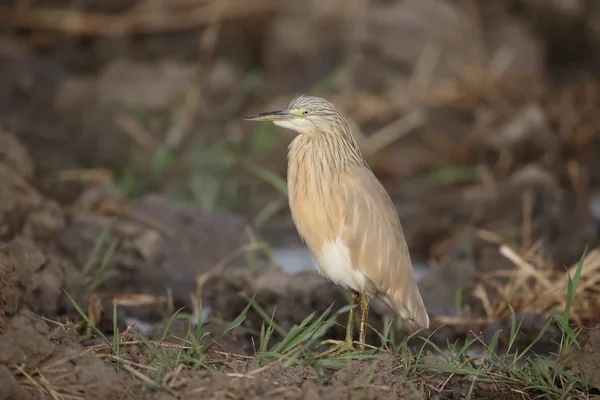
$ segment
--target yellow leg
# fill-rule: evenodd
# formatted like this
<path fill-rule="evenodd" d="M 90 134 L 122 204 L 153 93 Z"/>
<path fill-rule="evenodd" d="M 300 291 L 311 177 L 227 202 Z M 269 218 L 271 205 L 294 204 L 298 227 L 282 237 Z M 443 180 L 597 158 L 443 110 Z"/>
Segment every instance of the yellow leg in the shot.
<path fill-rule="evenodd" d="M 360 296 L 361 312 L 361 316 L 359 332 L 359 342 L 358 349 L 364 352 L 366 340 L 366 334 L 370 301 L 368 295 L 362 292 Z"/>
<path fill-rule="evenodd" d="M 351 293 L 350 304 L 354 306 L 349 312 L 348 319 L 347 323 L 346 336 L 345 340 L 348 347 L 352 349 L 353 335 L 355 324 L 355 320 L 356 312 L 359 302 L 359 293 L 352 291 Z"/>
<path fill-rule="evenodd" d="M 344 341 L 332 340 L 325 340 L 320 343 L 317 348 L 327 344 L 333 345 L 333 347 L 322 353 L 318 356 L 321 357 L 332 353 L 336 353 L 338 354 L 350 350 L 354 350 L 353 344 L 353 334 L 355 322 L 356 311 L 359 301 L 359 295 L 357 292 L 351 291 L 350 305 L 356 306 L 350 309 L 348 316 L 346 332 L 346 336 Z"/>

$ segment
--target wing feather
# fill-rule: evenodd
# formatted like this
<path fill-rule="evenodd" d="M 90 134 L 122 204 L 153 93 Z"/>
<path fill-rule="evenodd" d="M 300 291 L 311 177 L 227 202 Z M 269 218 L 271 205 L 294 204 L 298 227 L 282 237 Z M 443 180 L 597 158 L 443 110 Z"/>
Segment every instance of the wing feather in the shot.
<path fill-rule="evenodd" d="M 343 181 L 340 186 L 342 203 L 345 207 L 344 222 L 340 236 L 350 250 L 351 264 L 365 276 L 370 284 L 367 289 L 371 295 L 382 298 L 404 318 L 412 321 L 420 326 L 428 327 L 429 321 L 415 278 L 408 248 L 396 210 L 388 194 L 370 170 L 362 167 L 353 167 L 342 176 Z"/>

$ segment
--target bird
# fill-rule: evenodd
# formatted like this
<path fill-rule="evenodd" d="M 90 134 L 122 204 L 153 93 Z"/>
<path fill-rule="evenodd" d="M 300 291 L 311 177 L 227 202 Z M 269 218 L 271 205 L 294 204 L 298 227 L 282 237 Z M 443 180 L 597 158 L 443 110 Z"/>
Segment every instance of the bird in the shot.
<path fill-rule="evenodd" d="M 392 308 L 400 317 L 414 327 L 424 329 L 429 328 L 429 318 L 416 281 L 408 247 L 396 209 L 388 193 L 372 171 L 362 153 L 347 121 L 334 105 L 324 98 L 302 95 L 293 99 L 286 109 L 261 113 L 243 117 L 246 121 L 269 121 L 280 127 L 290 129 L 296 133 L 288 148 L 288 200 L 292 218 L 298 233 L 316 259 L 319 272 L 332 282 L 350 291 L 350 307 L 344 341 L 331 340 L 323 341 L 319 346 L 328 343 L 333 345 L 329 352 L 354 351 L 354 332 L 356 313 L 360 307 L 358 350 L 364 350 L 365 346 L 370 299 L 379 298 Z"/>

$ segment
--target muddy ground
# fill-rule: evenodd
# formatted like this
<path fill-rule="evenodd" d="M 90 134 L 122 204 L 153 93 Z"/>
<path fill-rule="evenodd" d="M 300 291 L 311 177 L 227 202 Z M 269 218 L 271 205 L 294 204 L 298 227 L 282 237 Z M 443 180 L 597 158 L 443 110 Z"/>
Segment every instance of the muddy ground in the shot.
<path fill-rule="evenodd" d="M 64 208 L 30 184 L 34 169 L 30 155 L 14 136 L 5 132 L 0 135 L 3 144 L 1 185 L 3 220 L 2 231 L 7 238 L 0 249 L 0 288 L 2 307 L 0 317 L 0 353 L 2 398 L 171 398 L 176 394 L 182 398 L 303 398 L 406 398 L 433 391 L 434 384 L 419 388 L 410 385 L 399 361 L 388 355 L 379 360 L 370 386 L 363 385 L 373 371 L 373 362 L 352 360 L 344 368 L 328 371 L 320 378 L 311 366 L 286 367 L 276 364 L 264 369 L 253 357 L 252 334 L 234 333 L 219 341 L 218 348 L 207 356 L 220 363 L 213 370 L 191 371 L 183 368 L 159 383 L 141 381 L 134 375 L 118 371 L 109 362 L 110 353 L 98 335 L 86 337 L 81 318 L 67 294 L 87 311 L 97 327 L 109 336 L 114 333 L 112 299 L 117 298 L 120 305 L 116 319 L 121 329 L 131 328 L 120 334 L 121 358 L 138 366 L 150 365 L 156 356 L 145 347 L 132 324 L 133 319 L 159 325 L 145 334 L 149 341 L 161 339 L 165 322 L 176 308 L 194 308 L 189 296 L 197 293 L 196 276 L 205 276 L 218 261 L 234 252 L 245 242 L 241 220 L 226 214 L 207 214 L 196 209 L 175 204 L 153 194 L 130 206 L 115 192 L 103 186 L 82 193 L 76 207 Z M 209 315 L 230 322 L 244 309 L 251 295 L 270 315 L 277 307 L 276 320 L 287 331 L 313 311 L 321 313 L 332 303 L 338 308 L 345 303 L 343 292 L 313 272 L 285 275 L 278 266 L 255 270 L 233 266 L 207 279 L 203 286 L 202 298 Z M 111 261 L 111 266 L 98 290 L 92 289 L 90 276 L 84 276 L 81 269 L 111 215 L 93 209 L 94 204 L 121 206 L 125 214 L 110 228 L 110 234 L 129 239 L 129 245 L 121 247 Z M 173 323 L 167 343 L 182 344 L 188 324 Z M 250 329 L 259 329 L 263 319 L 252 311 L 244 325 Z M 452 391 L 468 390 L 470 385 L 459 380 L 446 398 L 452 398 Z M 381 315 L 376 308 L 370 322 L 381 330 Z M 224 324 L 215 323 L 207 329 L 216 334 L 223 330 Z M 497 389 L 483 387 L 476 393 L 498 395 Z M 329 336 L 342 338 L 344 332 L 340 324 Z M 149 304 L 132 295 L 150 295 Z M 439 336 L 439 341 L 453 336 L 447 332 Z M 150 221 L 147 226 L 135 219 Z M 465 335 L 461 329 L 455 336 Z M 95 199 L 88 204 L 83 199 Z"/>
<path fill-rule="evenodd" d="M 254 357 L 263 317 L 252 307 L 241 327 L 226 335 L 206 353 L 207 364 L 200 369 L 178 359 L 190 321 L 168 322 L 177 310 L 207 319 L 205 342 L 217 337 L 245 308 L 251 298 L 286 331 L 333 304 L 333 313 L 345 304 L 344 292 L 308 268 L 293 274 L 271 260 L 263 242 L 275 249 L 300 246 L 284 197 L 270 180 L 249 171 L 268 170 L 284 178 L 288 135 L 242 123 L 239 116 L 285 106 L 296 93 L 326 96 L 346 112 L 367 158 L 395 201 L 415 264 L 423 266 L 419 285 L 432 320 L 431 341 L 440 346 L 480 335 L 486 341 L 502 328 L 498 349 L 507 347 L 511 305 L 524 322 L 515 347 L 526 348 L 565 296 L 565 269 L 577 263 L 587 246 L 590 266 L 572 311 L 573 322 L 584 327 L 582 348 L 574 360 L 579 371 L 591 371 L 600 360 L 597 325 L 600 321 L 595 263 L 600 236 L 600 87 L 599 82 L 600 10 L 594 1 L 372 1 L 292 2 L 247 1 L 242 5 L 224 5 L 227 1 L 177 1 L 168 6 L 156 1 L 14 2 L 0 11 L 0 399 L 27 398 L 236 398 L 343 399 L 410 398 L 458 399 L 529 398 L 540 393 L 428 372 L 409 374 L 401 360 L 384 354 L 377 362 L 354 360 L 320 375 L 309 365 L 260 364 Z M 554 325 L 533 350 L 544 355 L 555 352 L 561 331 Z M 369 320 L 380 332 L 393 316 L 387 307 L 375 303 Z M 139 333 L 167 353 L 172 367 L 161 370 Z M 529 265 L 539 273 L 525 276 L 518 291 L 507 290 L 509 279 L 494 273 L 508 271 L 518 278 Z M 90 322 L 112 342 L 117 328 L 121 344 L 119 361 Z M 326 336 L 343 338 L 343 315 Z M 368 343 L 379 347 L 379 337 L 371 330 Z M 407 332 L 400 327 L 396 333 L 400 340 Z M 87 313 L 87 323 L 74 304 Z"/>

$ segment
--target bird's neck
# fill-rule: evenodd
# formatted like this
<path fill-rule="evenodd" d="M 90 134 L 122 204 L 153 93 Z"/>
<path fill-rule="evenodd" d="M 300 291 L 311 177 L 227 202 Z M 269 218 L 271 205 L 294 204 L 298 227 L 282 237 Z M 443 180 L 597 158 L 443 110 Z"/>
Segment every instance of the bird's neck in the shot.
<path fill-rule="evenodd" d="M 340 190 L 344 174 L 354 165 L 360 165 L 368 168 L 357 146 L 353 148 L 339 148 L 341 144 L 334 141 L 328 140 L 326 136 L 318 134 L 301 134 L 296 137 L 289 146 L 288 159 L 288 194 L 292 215 L 295 215 L 299 199 L 312 198 L 315 204 L 328 205 Z"/>
<path fill-rule="evenodd" d="M 367 164 L 355 140 L 351 135 L 325 134 L 317 132 L 313 133 L 307 133 L 296 136 L 290 145 L 288 151 L 289 165 L 296 164 L 298 168 L 314 170 L 314 174 L 321 175 L 320 178 L 335 178 L 345 171 L 350 166 L 355 166 L 360 165 L 368 168 Z"/>

